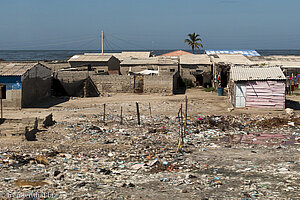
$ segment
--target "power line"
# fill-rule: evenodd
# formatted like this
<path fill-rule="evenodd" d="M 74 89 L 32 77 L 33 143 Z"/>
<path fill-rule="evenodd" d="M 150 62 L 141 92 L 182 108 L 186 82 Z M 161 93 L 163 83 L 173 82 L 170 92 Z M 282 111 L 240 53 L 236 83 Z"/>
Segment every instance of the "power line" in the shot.
<path fill-rule="evenodd" d="M 56 42 L 60 42 L 58 41 L 62 42 L 66 41 L 71 40 L 79 40 L 93 37 L 96 35 L 94 34 L 87 34 L 89 35 L 72 36 L 68 37 L 67 40 L 65 39 L 67 38 L 49 38 L 43 39 L 29 40 L 13 41 L 1 42 L 1 45 L 6 45 L 4 44 L 11 45 L 22 43 L 28 43 L 45 42 L 53 41 Z"/>
<path fill-rule="evenodd" d="M 105 42 L 107 45 L 109 49 L 107 50 L 114 50 L 112 46 L 111 45 L 108 40 L 105 40 Z"/>
<path fill-rule="evenodd" d="M 87 49 L 92 49 L 92 48 L 90 48 L 92 46 L 92 43 L 90 43 L 87 45 Z M 96 39 L 92 41 L 99 41 Z M 94 48 L 94 47 L 93 48 Z"/>
<path fill-rule="evenodd" d="M 90 46 L 91 43 L 97 40 L 98 39 L 93 38 L 95 39 L 92 39 L 88 42 L 83 43 L 83 44 L 76 48 L 74 49 L 80 49 L 85 46 L 88 45 Z"/>
<path fill-rule="evenodd" d="M 141 47 L 141 46 L 134 43 L 128 40 L 123 39 L 111 34 L 109 34 L 110 36 L 125 43 L 130 44 L 134 46 L 142 49 L 147 50 L 147 48 Z"/>
<path fill-rule="evenodd" d="M 104 41 L 104 45 L 105 49 L 106 49 L 110 50 L 109 49 L 107 42 Z"/>
<path fill-rule="evenodd" d="M 107 37 L 107 40 L 105 40 L 114 46 L 118 48 L 118 50 L 124 49 L 123 48 L 119 46 L 109 39 Z"/>
<path fill-rule="evenodd" d="M 90 41 L 90 39 L 86 40 L 88 39 L 84 40 L 75 40 L 66 42 L 54 43 L 48 44 L 32 45 L 30 46 L 26 45 L 24 46 L 23 44 L 22 48 L 26 48 L 39 47 L 53 46 L 57 46 L 67 44 L 72 44 L 85 41 Z M 10 48 L 16 48 L 20 47 L 19 45 L 17 46 L 10 46 Z"/>

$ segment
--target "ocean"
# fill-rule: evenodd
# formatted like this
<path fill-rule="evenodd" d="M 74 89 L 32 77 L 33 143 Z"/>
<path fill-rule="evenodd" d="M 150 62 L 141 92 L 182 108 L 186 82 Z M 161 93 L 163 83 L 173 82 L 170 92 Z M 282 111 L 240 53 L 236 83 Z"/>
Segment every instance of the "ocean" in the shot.
<path fill-rule="evenodd" d="M 91 53 L 96 53 L 100 51 L 98 50 L 0 50 L 0 60 L 11 61 L 22 61 L 55 60 L 67 60 L 71 57 L 76 54 Z M 275 55 L 299 55 L 300 57 L 300 50 L 258 50 L 256 51 L 262 55 L 262 56 Z M 159 55 L 175 50 L 149 50 L 147 51 L 151 51 L 153 55 Z M 119 51 L 104 51 L 107 53 L 117 53 L 121 52 L 121 50 Z M 203 51 L 196 51 L 195 54 L 203 53 Z M 192 51 L 190 50 L 184 50 L 190 52 Z M 136 50 L 134 51 L 138 51 L 140 50 Z M 132 51 L 134 50 L 129 50 Z"/>

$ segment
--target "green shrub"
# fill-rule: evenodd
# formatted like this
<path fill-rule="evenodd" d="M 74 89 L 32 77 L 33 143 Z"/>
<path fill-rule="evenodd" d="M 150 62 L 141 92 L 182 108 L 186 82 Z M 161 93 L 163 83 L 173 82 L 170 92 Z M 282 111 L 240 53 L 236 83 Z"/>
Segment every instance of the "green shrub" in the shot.
<path fill-rule="evenodd" d="M 190 88 L 194 87 L 194 83 L 193 82 L 191 79 L 183 78 L 183 81 L 186 87 L 186 88 Z"/>
<path fill-rule="evenodd" d="M 209 87 L 211 88 L 205 88 L 204 91 L 207 92 L 216 92 L 217 90 L 213 87 Z"/>

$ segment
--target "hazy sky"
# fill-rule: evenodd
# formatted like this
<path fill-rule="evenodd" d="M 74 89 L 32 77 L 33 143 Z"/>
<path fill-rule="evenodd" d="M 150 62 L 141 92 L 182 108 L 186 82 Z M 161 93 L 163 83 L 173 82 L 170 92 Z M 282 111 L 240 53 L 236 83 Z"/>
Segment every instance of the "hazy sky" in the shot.
<path fill-rule="evenodd" d="M 105 48 L 114 50 L 125 49 L 188 49 L 187 45 L 183 42 L 188 33 L 196 32 L 201 35 L 205 49 L 300 49 L 300 0 L 150 0 L 69 0 L 0 0 L 0 49 L 4 50 L 9 49 L 100 49 L 100 34 L 103 29 L 105 33 Z"/>

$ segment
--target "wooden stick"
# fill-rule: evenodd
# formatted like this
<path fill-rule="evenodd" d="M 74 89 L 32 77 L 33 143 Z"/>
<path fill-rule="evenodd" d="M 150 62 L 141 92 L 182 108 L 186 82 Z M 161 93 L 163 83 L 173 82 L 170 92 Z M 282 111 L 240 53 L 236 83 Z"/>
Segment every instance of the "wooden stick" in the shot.
<path fill-rule="evenodd" d="M 184 135 L 188 134 L 187 133 L 187 121 L 188 113 L 187 115 L 188 105 L 187 107 L 188 100 L 186 95 L 185 98 L 185 114 L 184 129 Z"/>
<path fill-rule="evenodd" d="M 182 117 L 183 114 L 182 109 L 182 105 L 181 103 L 180 114 L 181 120 L 183 116 Z"/>
<path fill-rule="evenodd" d="M 183 140 L 183 132 L 182 127 L 183 129 L 182 123 L 183 119 L 182 112 L 182 103 L 178 113 L 179 123 L 179 132 L 178 143 L 177 152 L 181 151 L 182 150 Z"/>
<path fill-rule="evenodd" d="M 137 101 L 136 103 L 137 115 L 138 125 L 140 125 L 140 118 L 139 105 Z"/>
<path fill-rule="evenodd" d="M 103 121 L 105 124 L 105 114 L 106 108 L 106 104 L 104 104 L 103 111 Z"/>
<path fill-rule="evenodd" d="M 1 101 L 1 119 L 3 119 L 3 107 L 2 98 Z"/>
<path fill-rule="evenodd" d="M 149 108 L 150 118 L 152 118 L 151 108 L 150 101 L 149 103 Z"/>
<path fill-rule="evenodd" d="M 123 123 L 123 116 L 122 107 L 121 105 L 121 109 L 120 122 L 121 126 Z"/>

